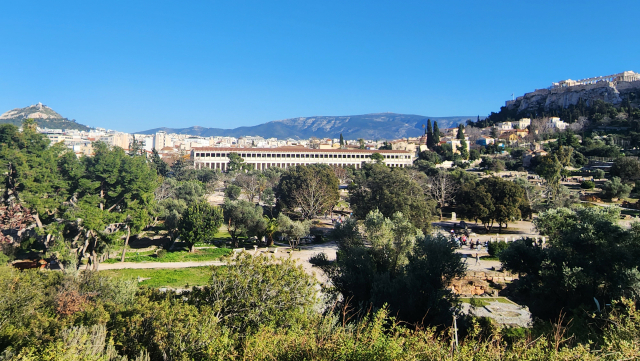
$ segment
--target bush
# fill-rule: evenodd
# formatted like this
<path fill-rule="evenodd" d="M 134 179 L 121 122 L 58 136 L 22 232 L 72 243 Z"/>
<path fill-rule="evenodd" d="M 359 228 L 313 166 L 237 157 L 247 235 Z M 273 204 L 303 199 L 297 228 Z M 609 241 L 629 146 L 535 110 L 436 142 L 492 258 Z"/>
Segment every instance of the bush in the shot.
<path fill-rule="evenodd" d="M 618 198 L 622 198 L 627 197 L 630 193 L 633 187 L 629 185 L 623 183 L 619 177 L 613 177 L 613 179 L 604 183 L 602 186 L 602 196 L 609 199 Z"/>
<path fill-rule="evenodd" d="M 159 249 L 156 253 L 156 257 L 159 258 L 164 258 L 166 256 L 167 252 L 165 249 Z"/>
<path fill-rule="evenodd" d="M 595 183 L 594 181 L 586 180 L 582 182 L 580 186 L 581 186 L 582 189 L 592 189 L 595 187 Z"/>
<path fill-rule="evenodd" d="M 504 241 L 499 241 L 495 242 L 489 242 L 488 247 L 488 252 L 490 256 L 494 257 L 498 257 L 502 251 L 503 251 L 509 247 L 509 244 Z"/>
<path fill-rule="evenodd" d="M 329 259 L 328 261 L 327 255 L 323 252 L 321 253 L 315 254 L 309 258 L 309 263 L 313 264 L 312 265 L 320 267 L 321 266 L 326 266 L 332 263 Z"/>

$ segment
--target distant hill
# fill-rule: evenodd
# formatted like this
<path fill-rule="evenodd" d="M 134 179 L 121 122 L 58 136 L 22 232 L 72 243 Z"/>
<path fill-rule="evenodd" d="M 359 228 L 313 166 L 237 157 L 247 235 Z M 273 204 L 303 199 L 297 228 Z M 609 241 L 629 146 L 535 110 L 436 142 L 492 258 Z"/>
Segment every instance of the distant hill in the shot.
<path fill-rule="evenodd" d="M 0 116 L 0 124 L 6 123 L 13 124 L 20 127 L 25 119 L 35 119 L 39 127 L 43 128 L 58 129 L 75 129 L 85 131 L 91 129 L 88 127 L 63 117 L 52 109 L 40 103 L 23 108 L 17 108 L 6 112 Z"/>
<path fill-rule="evenodd" d="M 370 114 L 349 116 L 324 116 L 304 117 L 273 121 L 255 126 L 245 127 L 240 127 L 232 129 L 208 128 L 197 126 L 186 128 L 158 128 L 140 132 L 140 134 L 152 134 L 162 130 L 168 133 L 185 134 L 199 136 L 231 136 L 236 137 L 257 135 L 267 138 L 275 137 L 280 139 L 293 138 L 305 139 L 310 137 L 325 138 L 338 138 L 341 133 L 347 139 L 361 139 L 386 140 L 419 136 L 425 133 L 421 126 L 427 124 L 427 118 L 437 122 L 440 129 L 453 127 L 469 119 L 476 120 L 476 116 L 429 117 L 425 116 L 390 113 Z"/>

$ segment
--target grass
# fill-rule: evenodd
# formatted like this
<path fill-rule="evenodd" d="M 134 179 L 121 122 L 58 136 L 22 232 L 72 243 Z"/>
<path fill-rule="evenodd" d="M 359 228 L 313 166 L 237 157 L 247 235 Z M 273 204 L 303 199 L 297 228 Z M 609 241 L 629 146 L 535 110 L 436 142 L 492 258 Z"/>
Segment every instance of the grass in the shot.
<path fill-rule="evenodd" d="M 161 262 L 165 263 L 174 262 L 201 261 L 206 261 L 215 260 L 232 252 L 232 249 L 222 248 L 208 248 L 204 249 L 197 249 L 194 253 L 190 253 L 187 251 L 175 251 L 171 252 L 167 251 L 164 257 L 158 258 L 155 253 L 155 251 L 135 252 L 128 252 L 125 258 L 125 262 L 133 262 L 137 263 L 146 262 Z M 107 259 L 104 263 L 116 263 L 120 262 L 120 257 Z"/>
<path fill-rule="evenodd" d="M 140 285 L 155 288 L 163 287 L 182 288 L 205 285 L 209 282 L 212 273 L 210 267 L 197 267 L 174 269 L 134 269 L 104 270 L 99 273 L 116 277 L 122 277 L 127 279 L 150 278 L 139 283 Z"/>
<path fill-rule="evenodd" d="M 499 257 L 493 256 L 481 256 L 480 258 L 481 260 L 494 261 L 499 261 Z"/>
<path fill-rule="evenodd" d="M 480 306 L 486 306 L 493 302 L 497 301 L 497 302 L 509 304 L 513 304 L 513 302 L 509 300 L 504 297 L 497 297 L 493 298 L 487 297 L 475 297 L 476 302 L 480 304 L 482 305 Z M 465 303 L 471 303 L 472 298 L 468 297 L 462 297 L 464 298 L 459 298 L 460 302 Z"/>

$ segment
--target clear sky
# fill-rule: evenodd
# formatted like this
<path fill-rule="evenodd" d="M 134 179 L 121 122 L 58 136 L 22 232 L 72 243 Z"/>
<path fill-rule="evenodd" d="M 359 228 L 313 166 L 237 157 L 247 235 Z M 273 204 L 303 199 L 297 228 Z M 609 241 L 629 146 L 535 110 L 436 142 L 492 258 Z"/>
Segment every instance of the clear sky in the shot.
<path fill-rule="evenodd" d="M 65 1 L 3 1 L 0 10 L 0 112 L 41 102 L 79 123 L 131 132 L 160 127 L 186 127 L 194 125 L 229 128 L 300 116 L 366 114 L 380 111 L 437 116 L 462 115 L 485 115 L 500 108 L 507 99 L 566 78 L 576 79 L 633 70 L 640 72 L 639 1 L 348 1 L 344 0 L 236 1 Z"/>

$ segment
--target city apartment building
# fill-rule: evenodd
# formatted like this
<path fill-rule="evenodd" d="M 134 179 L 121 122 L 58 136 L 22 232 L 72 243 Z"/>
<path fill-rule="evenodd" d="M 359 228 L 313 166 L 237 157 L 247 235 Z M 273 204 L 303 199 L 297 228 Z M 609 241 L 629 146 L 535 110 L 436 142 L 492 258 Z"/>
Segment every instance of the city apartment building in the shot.
<path fill-rule="evenodd" d="M 413 153 L 402 150 L 372 150 L 350 149 L 313 149 L 298 147 L 261 148 L 228 148 L 202 147 L 192 149 L 190 155 L 196 169 L 209 168 L 225 171 L 229 160 L 229 153 L 236 153 L 242 157 L 245 163 L 253 165 L 255 169 L 262 170 L 272 167 L 286 168 L 297 165 L 322 164 L 345 167 L 350 165 L 360 169 L 362 164 L 372 162 L 371 155 L 375 153 L 379 153 L 384 156 L 384 163 L 390 167 L 406 167 L 413 164 L 414 157 Z"/>

